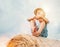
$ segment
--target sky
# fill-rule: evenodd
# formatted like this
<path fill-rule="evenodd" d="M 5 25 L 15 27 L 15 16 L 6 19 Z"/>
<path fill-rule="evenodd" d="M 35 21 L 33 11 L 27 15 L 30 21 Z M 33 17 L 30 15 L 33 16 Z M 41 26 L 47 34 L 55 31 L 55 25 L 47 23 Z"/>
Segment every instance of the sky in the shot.
<path fill-rule="evenodd" d="M 30 24 L 27 20 L 28 18 L 34 16 L 33 11 L 35 11 L 33 10 L 37 8 L 41 8 L 45 11 L 46 15 L 47 19 L 48 17 L 49 23 L 47 27 L 49 28 L 47 28 L 48 30 L 48 38 L 53 39 L 60 40 L 60 0 L 0 0 L 0 47 L 6 47 L 7 42 L 13 37 L 20 34 L 31 34 L 30 25 Z"/>

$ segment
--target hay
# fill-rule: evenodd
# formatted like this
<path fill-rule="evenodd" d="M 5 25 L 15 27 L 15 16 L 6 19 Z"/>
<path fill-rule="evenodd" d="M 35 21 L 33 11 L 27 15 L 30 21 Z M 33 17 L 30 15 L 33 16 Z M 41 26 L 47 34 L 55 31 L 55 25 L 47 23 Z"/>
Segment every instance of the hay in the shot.
<path fill-rule="evenodd" d="M 21 35 L 23 34 L 19 35 L 18 35 L 11 39 L 8 44 L 7 47 L 60 47 L 60 41 L 55 40 L 51 40 L 47 38 L 39 37 L 37 37 L 29 35 L 25 34 L 27 35 Z"/>

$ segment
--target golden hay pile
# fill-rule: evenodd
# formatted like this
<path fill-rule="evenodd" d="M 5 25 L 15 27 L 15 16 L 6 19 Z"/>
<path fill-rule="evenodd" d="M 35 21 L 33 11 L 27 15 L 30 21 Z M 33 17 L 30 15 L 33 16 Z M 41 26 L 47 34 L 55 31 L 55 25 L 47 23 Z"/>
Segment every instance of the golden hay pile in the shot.
<path fill-rule="evenodd" d="M 47 38 L 39 37 L 37 37 L 30 35 L 25 34 L 27 35 L 20 34 L 22 35 L 18 35 L 11 39 L 8 44 L 7 47 L 60 47 L 60 41 L 56 40 L 51 40 Z"/>

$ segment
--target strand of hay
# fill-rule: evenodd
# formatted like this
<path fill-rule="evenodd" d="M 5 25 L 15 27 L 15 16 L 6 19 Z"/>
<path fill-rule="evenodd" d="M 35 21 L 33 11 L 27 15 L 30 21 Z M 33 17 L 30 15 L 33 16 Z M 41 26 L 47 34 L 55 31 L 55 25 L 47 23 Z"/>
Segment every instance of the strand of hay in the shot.
<path fill-rule="evenodd" d="M 27 35 L 21 35 L 23 34 L 16 36 L 10 40 L 7 46 L 8 47 L 60 47 L 60 41 L 54 40 L 50 40 L 46 38 L 41 37 L 37 37 L 29 35 L 25 34 Z"/>

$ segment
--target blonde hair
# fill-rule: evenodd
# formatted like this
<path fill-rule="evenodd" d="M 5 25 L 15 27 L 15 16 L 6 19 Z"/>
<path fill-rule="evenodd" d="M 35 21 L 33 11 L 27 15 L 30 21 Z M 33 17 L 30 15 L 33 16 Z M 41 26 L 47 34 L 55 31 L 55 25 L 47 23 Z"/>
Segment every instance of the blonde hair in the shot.
<path fill-rule="evenodd" d="M 34 11 L 35 16 L 36 15 L 38 10 L 43 11 L 43 12 L 45 16 L 45 13 L 43 9 L 41 8 L 36 8 Z"/>

